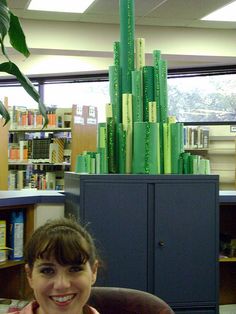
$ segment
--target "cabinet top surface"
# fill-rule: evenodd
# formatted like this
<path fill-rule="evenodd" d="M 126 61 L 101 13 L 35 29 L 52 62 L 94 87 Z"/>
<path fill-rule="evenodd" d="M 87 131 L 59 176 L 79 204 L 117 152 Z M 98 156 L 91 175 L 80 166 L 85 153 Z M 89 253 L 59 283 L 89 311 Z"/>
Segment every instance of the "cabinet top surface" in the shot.
<path fill-rule="evenodd" d="M 205 180 L 209 180 L 218 181 L 220 176 L 216 175 L 207 175 L 177 174 L 160 174 L 156 175 L 148 174 L 81 174 L 73 172 L 65 172 L 65 176 L 76 177 L 80 178 L 80 180 L 99 180 L 97 181 L 104 180 L 123 180 L 127 181 L 132 180 L 136 180 L 151 182 L 158 180 L 172 180 L 170 181 L 179 180 L 187 180 L 185 181 L 192 180 L 198 181 Z"/>
<path fill-rule="evenodd" d="M 64 194 L 61 193 L 57 191 L 49 191 L 29 190 L 13 191 L 9 191 L 5 190 L 7 191 L 0 191 L 0 207 L 8 206 L 23 205 L 31 204 L 44 203 L 64 203 L 64 198 L 65 198 Z"/>

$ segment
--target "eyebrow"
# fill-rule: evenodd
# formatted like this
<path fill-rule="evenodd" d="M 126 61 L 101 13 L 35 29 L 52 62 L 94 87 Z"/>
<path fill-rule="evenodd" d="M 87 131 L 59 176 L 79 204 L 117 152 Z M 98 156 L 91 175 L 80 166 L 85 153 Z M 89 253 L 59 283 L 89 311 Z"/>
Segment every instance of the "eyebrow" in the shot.
<path fill-rule="evenodd" d="M 48 266 L 52 266 L 51 267 L 56 265 L 52 264 L 54 263 L 46 262 L 42 262 L 38 264 L 37 263 L 36 267 Z"/>

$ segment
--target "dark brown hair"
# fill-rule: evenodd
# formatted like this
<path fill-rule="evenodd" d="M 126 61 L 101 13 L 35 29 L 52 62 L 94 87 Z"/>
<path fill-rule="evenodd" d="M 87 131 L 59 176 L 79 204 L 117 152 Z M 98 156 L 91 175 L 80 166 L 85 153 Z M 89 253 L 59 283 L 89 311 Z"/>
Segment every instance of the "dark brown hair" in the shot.
<path fill-rule="evenodd" d="M 61 218 L 59 219 L 49 221 L 35 230 L 25 247 L 25 261 L 32 270 L 35 261 L 39 258 L 47 259 L 54 258 L 60 265 L 75 265 L 84 264 L 88 261 L 92 267 L 97 258 L 97 254 L 93 239 L 87 230 L 74 220 L 66 218 Z"/>

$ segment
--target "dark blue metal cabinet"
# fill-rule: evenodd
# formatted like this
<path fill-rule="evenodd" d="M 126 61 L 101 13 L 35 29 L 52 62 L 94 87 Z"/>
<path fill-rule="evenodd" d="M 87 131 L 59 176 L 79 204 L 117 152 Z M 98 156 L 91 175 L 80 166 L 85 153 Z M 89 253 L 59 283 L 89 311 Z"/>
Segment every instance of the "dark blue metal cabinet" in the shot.
<path fill-rule="evenodd" d="M 70 210 L 75 214 L 75 206 L 83 222 L 89 223 L 89 227 L 102 248 L 101 255 L 105 262 L 105 274 L 99 278 L 99 285 L 127 287 L 148 291 L 161 297 L 169 303 L 178 314 L 186 313 L 191 314 L 218 314 L 218 198 L 219 194 L 218 185 L 218 176 L 168 175 L 78 175 L 70 173 L 65 173 L 65 192 L 71 200 L 71 192 L 77 185 L 80 190 L 80 197 L 79 204 L 70 204 Z"/>

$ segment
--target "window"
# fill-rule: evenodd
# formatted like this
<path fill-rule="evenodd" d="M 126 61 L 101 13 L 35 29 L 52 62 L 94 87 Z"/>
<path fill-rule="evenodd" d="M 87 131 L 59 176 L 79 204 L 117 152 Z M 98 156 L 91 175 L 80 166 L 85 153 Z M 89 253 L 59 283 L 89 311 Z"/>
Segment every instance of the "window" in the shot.
<path fill-rule="evenodd" d="M 106 104 L 109 103 L 109 81 L 99 81 L 97 82 L 82 82 L 60 83 L 55 83 L 45 84 L 44 89 L 44 103 L 48 106 L 55 106 L 58 108 L 65 108 L 69 107 L 71 108 L 73 104 L 89 106 L 94 106 L 98 108 L 98 122 L 105 122 L 106 118 L 105 114 Z"/>
<path fill-rule="evenodd" d="M 176 116 L 177 121 L 187 123 L 219 123 L 236 122 L 236 66 L 230 66 L 226 67 L 168 70 L 168 116 Z M 98 122 L 105 122 L 105 114 L 106 104 L 110 102 L 109 91 L 109 83 L 107 74 L 101 74 L 97 75 L 83 75 L 59 77 L 39 78 L 34 78 L 34 83 L 36 88 L 40 88 L 41 98 L 47 106 L 53 106 L 66 108 L 72 107 L 73 104 L 97 106 L 98 110 Z M 37 108 L 37 103 L 26 93 L 22 87 L 10 81 L 0 82 L 0 99 L 3 100 L 4 96 L 8 96 L 9 100 L 9 105 L 26 106 L 29 108 Z"/>
<path fill-rule="evenodd" d="M 13 85 L 8 86 L 1 86 L 0 89 L 0 99 L 3 103 L 4 97 L 8 97 L 8 102 L 9 106 L 15 106 L 26 107 L 31 109 L 36 108 L 38 108 L 38 103 L 32 99 L 24 89 L 24 88 L 18 85 Z M 35 87 L 38 91 L 38 84 L 34 84 Z"/>
<path fill-rule="evenodd" d="M 169 105 L 168 103 L 169 115 L 175 115 L 178 121 L 185 122 L 217 122 L 236 121 L 236 73 L 211 75 L 209 72 L 209 75 L 192 76 L 186 75 L 178 77 L 168 78 L 168 97 Z"/>

